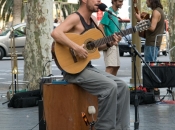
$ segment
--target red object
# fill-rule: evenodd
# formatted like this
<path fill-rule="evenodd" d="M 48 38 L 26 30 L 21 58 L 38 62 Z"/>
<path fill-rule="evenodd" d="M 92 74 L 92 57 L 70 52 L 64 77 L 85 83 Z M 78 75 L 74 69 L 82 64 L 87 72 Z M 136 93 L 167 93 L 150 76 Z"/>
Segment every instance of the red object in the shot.
<path fill-rule="evenodd" d="M 150 66 L 156 66 L 156 63 L 154 62 L 150 62 Z"/>
<path fill-rule="evenodd" d="M 98 10 L 97 15 L 97 20 L 100 21 L 101 20 L 103 16 L 103 12 L 100 10 Z"/>
<path fill-rule="evenodd" d="M 145 92 L 147 92 L 147 89 L 144 87 L 140 85 L 141 86 L 137 87 L 137 90 L 141 90 Z"/>

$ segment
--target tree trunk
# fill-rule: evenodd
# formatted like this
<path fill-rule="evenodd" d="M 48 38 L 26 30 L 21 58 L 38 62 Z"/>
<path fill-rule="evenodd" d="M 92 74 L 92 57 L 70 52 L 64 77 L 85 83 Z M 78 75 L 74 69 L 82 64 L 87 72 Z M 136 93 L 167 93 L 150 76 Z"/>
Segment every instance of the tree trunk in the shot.
<path fill-rule="evenodd" d="M 175 45 L 175 30 L 174 32 L 175 28 L 175 1 L 173 0 L 169 0 L 169 12 L 168 16 L 169 22 L 169 46 L 171 47 L 169 47 L 171 51 L 170 52 L 170 58 L 171 56 L 170 60 L 174 62 L 175 60 L 175 48 L 173 49 L 172 49 Z"/>
<path fill-rule="evenodd" d="M 13 25 L 21 23 L 21 18 L 22 4 L 22 0 L 14 0 L 13 7 L 13 24 L 12 22 Z"/>
<path fill-rule="evenodd" d="M 39 88 L 39 84 L 40 78 L 44 76 L 48 76 L 51 72 L 51 45 L 52 41 L 53 41 L 50 35 L 50 34 L 53 29 L 53 4 L 52 0 L 28 0 L 27 6 L 28 12 L 27 17 L 26 36 L 26 42 L 24 52 L 24 81 L 29 81 L 30 85 L 29 86 L 29 90 L 34 90 Z"/>

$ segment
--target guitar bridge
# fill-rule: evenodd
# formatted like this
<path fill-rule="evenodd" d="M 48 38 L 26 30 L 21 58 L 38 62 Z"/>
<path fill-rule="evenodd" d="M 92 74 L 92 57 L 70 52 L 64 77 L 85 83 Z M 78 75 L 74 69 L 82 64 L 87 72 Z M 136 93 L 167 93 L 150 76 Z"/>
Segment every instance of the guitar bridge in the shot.
<path fill-rule="evenodd" d="M 69 50 L 75 63 L 78 62 L 77 58 L 76 58 L 74 50 L 71 48 L 69 48 Z"/>

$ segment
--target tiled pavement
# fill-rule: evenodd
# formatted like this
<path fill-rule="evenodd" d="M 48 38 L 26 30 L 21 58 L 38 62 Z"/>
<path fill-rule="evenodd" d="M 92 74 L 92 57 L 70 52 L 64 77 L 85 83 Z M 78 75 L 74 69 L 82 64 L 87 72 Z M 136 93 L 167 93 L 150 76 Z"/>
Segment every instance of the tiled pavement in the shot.
<path fill-rule="evenodd" d="M 37 125 L 39 121 L 38 111 L 38 107 L 24 108 L 9 108 L 8 109 L 7 104 L 2 105 L 3 102 L 7 101 L 6 97 L 1 96 L 5 95 L 5 91 L 0 91 L 1 98 L 0 99 L 0 130 L 39 130 L 39 126 Z M 139 111 L 139 130 L 175 130 L 175 104 L 150 104 L 148 105 L 139 105 L 138 109 Z M 134 130 L 135 114 L 135 108 L 132 104 L 131 107 L 131 114 L 130 112 L 131 118 L 130 117 L 131 126 L 131 130 Z M 163 96 L 166 92 L 166 89 L 161 89 L 161 93 Z M 165 98 L 167 100 L 171 100 L 170 96 Z M 128 81 L 129 76 L 128 78 L 123 79 Z"/>
<path fill-rule="evenodd" d="M 13 108 L 9 108 L 8 109 L 7 104 L 2 105 L 2 103 L 6 102 L 7 98 L 5 97 L 7 90 L 9 84 L 1 84 L 0 91 L 0 130 L 39 130 L 39 126 L 37 124 L 39 123 L 38 108 L 39 107 L 23 108 L 16 108 L 18 109 Z M 149 105 L 139 105 L 138 109 L 139 113 L 139 130 L 175 130 L 175 104 L 151 104 Z M 134 129 L 135 115 L 135 108 L 132 104 L 131 107 L 131 111 L 130 116 L 131 116 L 130 120 L 131 126 L 131 130 L 136 130 Z M 121 78 L 129 84 L 128 82 L 130 81 L 130 77 L 127 75 L 131 73 L 132 72 L 127 72 L 127 70 L 120 70 L 119 73 L 121 73 L 122 77 Z M 160 89 L 161 93 L 161 95 L 165 95 L 166 93 L 166 89 Z M 173 98 L 169 97 L 166 97 L 166 100 L 170 100 Z"/>

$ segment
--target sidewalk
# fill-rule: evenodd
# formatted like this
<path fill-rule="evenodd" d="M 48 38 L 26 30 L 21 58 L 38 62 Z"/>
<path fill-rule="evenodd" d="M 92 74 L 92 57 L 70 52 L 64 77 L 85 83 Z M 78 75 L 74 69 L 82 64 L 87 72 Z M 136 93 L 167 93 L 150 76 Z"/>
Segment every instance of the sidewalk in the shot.
<path fill-rule="evenodd" d="M 1 94 L 0 101 L 0 130 L 39 130 L 39 126 L 37 124 L 39 123 L 38 108 L 39 107 L 23 108 L 9 108 L 8 109 L 7 104 L 2 105 L 2 103 L 7 101 L 6 97 L 1 97 L 5 95 L 6 91 L 7 90 L 0 90 L 0 96 Z M 148 105 L 140 105 L 138 108 L 140 121 L 139 119 L 139 130 L 175 130 L 175 104 L 150 104 Z M 134 130 L 135 114 L 135 108 L 132 104 L 131 107 L 131 116 L 130 120 L 131 124 L 131 130 Z M 129 81 L 130 77 L 122 77 L 123 80 L 127 82 Z M 161 89 L 161 95 L 167 94 L 166 93 L 166 89 Z M 171 97 L 167 97 L 164 99 L 169 100 L 167 99 L 172 100 Z M 33 129 L 31 128 L 36 127 Z"/>

